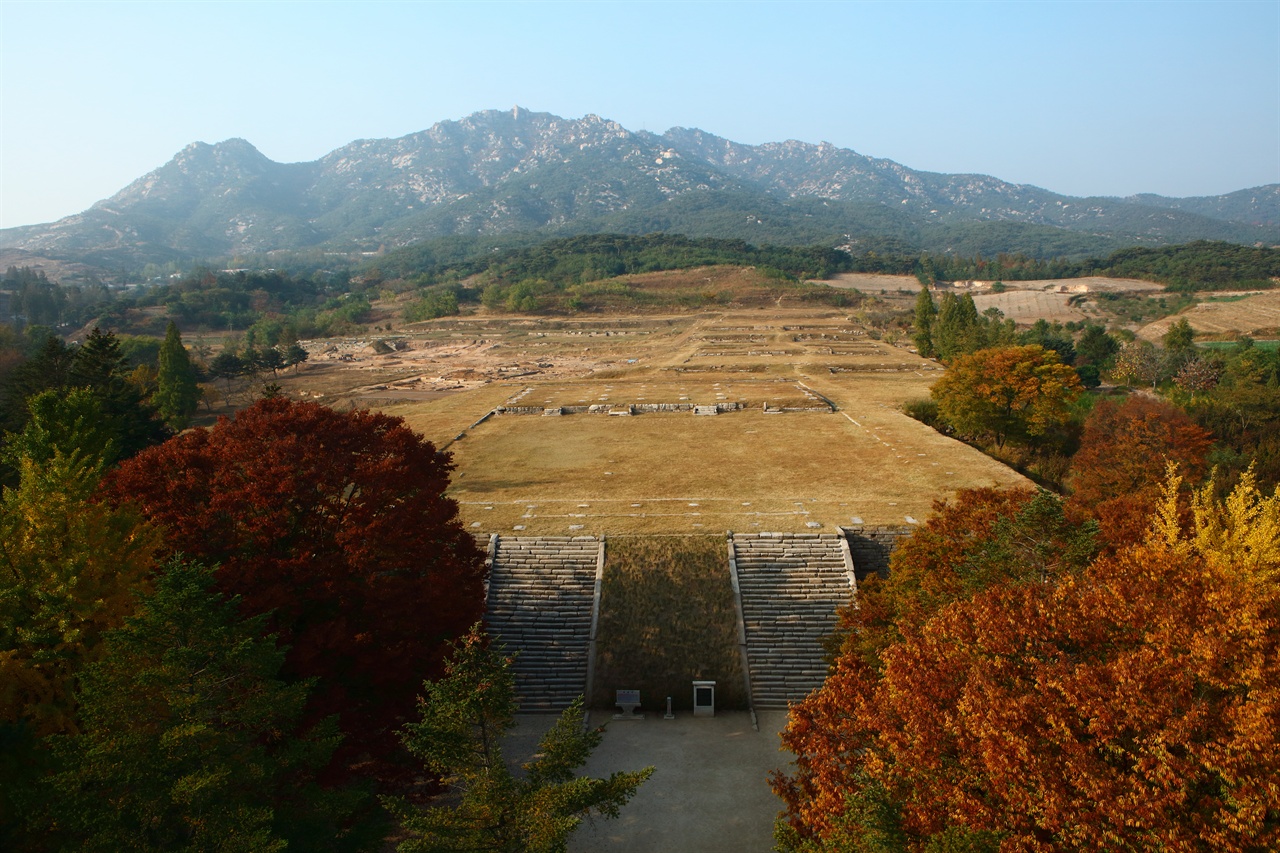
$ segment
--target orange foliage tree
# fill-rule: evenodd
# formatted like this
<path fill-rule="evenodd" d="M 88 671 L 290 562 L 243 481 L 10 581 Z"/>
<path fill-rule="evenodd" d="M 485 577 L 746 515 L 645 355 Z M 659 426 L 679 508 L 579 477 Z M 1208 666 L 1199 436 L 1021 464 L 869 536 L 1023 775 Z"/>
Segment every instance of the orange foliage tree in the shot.
<path fill-rule="evenodd" d="M 1057 352 L 1035 345 L 985 349 L 956 358 L 943 377 L 934 384 L 930 394 L 938 405 L 940 417 L 962 434 L 989 436 L 998 448 L 1011 441 L 1025 444 L 1070 420 L 1070 406 L 1084 390 L 1074 369 L 1061 363 Z"/>
<path fill-rule="evenodd" d="M 873 850 L 1266 850 L 1280 845 L 1280 601 L 1271 573 L 1204 554 L 1166 535 L 1050 579 L 1014 579 L 947 603 L 918 623 L 898 622 L 899 637 L 874 657 L 845 652 L 824 686 L 792 709 L 783 744 L 797 755 L 795 772 L 772 780 L 788 807 L 777 833 L 781 849 L 800 851 Z"/>
<path fill-rule="evenodd" d="M 943 607 L 997 583 L 1042 580 L 1082 568 L 1094 555 L 1094 524 L 1069 522 L 1059 499 L 1050 492 L 1027 489 L 960 489 L 954 502 L 935 501 L 933 517 L 893 551 L 888 578 L 868 577 L 859 584 L 857 607 L 843 608 L 839 615 L 841 650 L 859 655 L 875 666 L 884 647 L 901 638 L 901 627 L 919 625 Z"/>
<path fill-rule="evenodd" d="M 187 432 L 124 463 L 106 482 L 107 497 L 117 503 L 133 502 L 166 532 L 168 547 L 216 565 L 218 591 L 240 597 L 246 615 L 269 614 L 268 628 L 289 648 L 285 675 L 319 679 L 311 703 L 315 716 L 338 713 L 349 751 L 367 749 L 381 756 L 397 750 L 394 728 L 413 714 L 416 692 L 424 679 L 439 675 L 448 645 L 480 617 L 483 606 L 484 556 L 458 521 L 456 503 L 444 495 L 452 462 L 397 418 L 361 411 L 342 413 L 314 404 L 267 398 L 210 429 Z"/>
<path fill-rule="evenodd" d="M 1080 449 L 1073 458 L 1068 484 L 1072 492 L 1067 509 L 1076 516 L 1097 518 L 1103 537 L 1116 547 L 1141 541 L 1147 522 L 1159 499 L 1168 464 L 1175 464 L 1188 479 L 1198 480 L 1205 474 L 1205 459 L 1214 437 L 1196 424 L 1177 406 L 1145 396 L 1130 396 L 1121 403 L 1100 402 L 1085 421 Z"/>

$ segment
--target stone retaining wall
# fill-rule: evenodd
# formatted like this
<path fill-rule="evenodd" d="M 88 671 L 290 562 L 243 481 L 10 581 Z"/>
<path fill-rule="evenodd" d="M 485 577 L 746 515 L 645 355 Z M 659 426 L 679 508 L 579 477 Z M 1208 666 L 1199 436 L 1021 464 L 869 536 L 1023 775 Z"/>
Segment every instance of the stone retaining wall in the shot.
<path fill-rule="evenodd" d="M 874 573 L 885 579 L 889 574 L 889 558 L 899 542 L 914 533 L 917 528 L 912 526 L 856 526 L 842 528 L 848 542 L 858 580 Z"/>

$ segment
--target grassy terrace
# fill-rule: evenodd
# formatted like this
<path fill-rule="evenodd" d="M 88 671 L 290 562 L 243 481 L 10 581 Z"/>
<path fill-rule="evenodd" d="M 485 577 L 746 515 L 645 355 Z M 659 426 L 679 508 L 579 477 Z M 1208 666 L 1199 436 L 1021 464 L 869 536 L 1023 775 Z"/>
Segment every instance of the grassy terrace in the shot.
<path fill-rule="evenodd" d="M 967 485 L 1012 484 L 1022 479 L 1001 465 L 899 413 L 873 403 L 862 421 L 843 412 L 767 414 L 754 409 L 708 417 L 668 413 L 621 417 L 588 414 L 554 417 L 505 415 L 491 419 L 451 446 L 458 468 L 451 494 L 461 504 L 464 521 L 479 532 L 561 535 L 568 533 L 640 533 L 784 530 L 805 531 L 814 522 L 829 530 L 842 523 L 902 523 L 906 517 L 926 518 L 934 499 Z"/>
<path fill-rule="evenodd" d="M 610 537 L 607 544 L 596 661 L 596 690 L 590 701 L 593 707 L 610 709 L 614 704 L 613 689 L 619 685 L 640 690 L 645 710 L 664 709 L 666 696 L 671 696 L 676 711 L 692 710 L 691 679 L 717 680 L 717 705 L 726 709 L 747 707 L 740 656 L 737 644 L 735 608 L 728 568 L 726 539 L 722 536 Z"/>

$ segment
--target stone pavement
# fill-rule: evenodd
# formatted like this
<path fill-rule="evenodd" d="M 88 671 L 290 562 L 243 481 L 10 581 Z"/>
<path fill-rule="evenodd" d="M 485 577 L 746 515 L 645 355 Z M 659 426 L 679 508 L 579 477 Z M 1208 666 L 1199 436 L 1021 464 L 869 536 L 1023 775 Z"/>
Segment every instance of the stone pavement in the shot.
<path fill-rule="evenodd" d="M 755 731 L 746 712 L 718 712 L 714 718 L 695 718 L 688 712 L 678 714 L 675 720 L 664 720 L 661 714 L 647 713 L 643 721 L 612 721 L 609 713 L 592 712 L 592 725 L 608 724 L 604 739 L 581 773 L 601 777 L 620 770 L 635 770 L 652 764 L 657 770 L 615 819 L 585 824 L 570 838 L 570 853 L 767 853 L 773 849 L 772 825 L 783 804 L 770 791 L 767 780 L 770 770 L 787 768 L 789 753 L 781 752 L 778 734 L 787 722 L 784 710 L 758 713 L 760 731 Z M 555 721 L 552 715 L 521 715 L 505 747 L 508 760 L 525 760 L 535 750 L 537 738 Z"/>

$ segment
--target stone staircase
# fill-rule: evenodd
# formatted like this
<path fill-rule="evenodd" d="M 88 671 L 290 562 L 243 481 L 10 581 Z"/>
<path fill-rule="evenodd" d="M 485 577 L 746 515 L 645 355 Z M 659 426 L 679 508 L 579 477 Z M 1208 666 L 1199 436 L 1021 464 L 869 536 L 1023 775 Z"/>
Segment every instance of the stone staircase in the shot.
<path fill-rule="evenodd" d="M 525 537 L 501 538 L 494 536 L 490 546 L 492 560 L 485 621 L 490 634 L 518 655 L 513 666 L 520 712 L 561 712 L 587 690 L 589 649 L 600 541 L 591 537 Z"/>
<path fill-rule="evenodd" d="M 732 542 L 744 624 L 753 707 L 757 709 L 786 709 L 788 702 L 797 702 L 822 683 L 828 673 L 820 640 L 832 632 L 836 623 L 836 608 L 850 603 L 854 591 L 853 566 L 846 540 L 838 534 L 796 533 L 763 533 L 759 534 L 734 534 Z"/>

